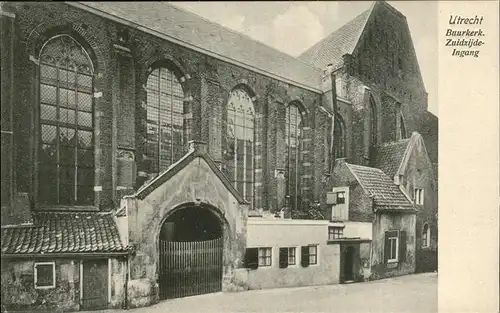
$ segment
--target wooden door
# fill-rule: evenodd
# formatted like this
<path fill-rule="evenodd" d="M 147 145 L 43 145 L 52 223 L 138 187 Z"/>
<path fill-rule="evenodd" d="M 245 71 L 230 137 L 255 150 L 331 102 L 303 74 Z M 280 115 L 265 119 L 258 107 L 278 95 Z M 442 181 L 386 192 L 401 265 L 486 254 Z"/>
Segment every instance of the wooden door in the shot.
<path fill-rule="evenodd" d="M 346 252 L 345 250 L 344 267 L 344 282 L 352 281 L 354 278 L 353 267 L 354 269 L 354 259 L 355 249 L 352 247 L 347 247 Z"/>
<path fill-rule="evenodd" d="M 81 300 L 82 310 L 93 310 L 106 309 L 108 304 L 108 259 L 100 259 L 98 260 L 87 260 L 83 261 L 82 282 L 82 298 Z"/>

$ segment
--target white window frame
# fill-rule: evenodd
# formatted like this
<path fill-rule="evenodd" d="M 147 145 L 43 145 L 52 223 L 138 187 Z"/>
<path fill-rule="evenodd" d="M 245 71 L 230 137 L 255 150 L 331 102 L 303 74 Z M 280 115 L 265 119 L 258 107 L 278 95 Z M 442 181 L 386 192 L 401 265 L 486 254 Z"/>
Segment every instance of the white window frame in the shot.
<path fill-rule="evenodd" d="M 298 264 L 298 260 L 297 247 L 287 247 L 288 251 L 288 255 L 287 262 L 288 266 L 293 267 L 297 266 Z M 290 251 L 294 251 L 294 255 L 295 263 L 292 264 L 289 262 L 290 258 Z"/>
<path fill-rule="evenodd" d="M 309 251 L 308 258 L 309 256 L 309 266 L 318 266 L 319 264 L 319 255 L 320 251 L 319 246 L 318 244 L 311 244 L 307 246 L 310 249 L 310 247 L 315 247 L 316 249 L 316 263 L 314 263 L 314 264 L 310 262 L 311 258 L 310 250 Z"/>
<path fill-rule="evenodd" d="M 328 229 L 328 240 L 333 240 L 342 239 L 344 235 L 343 233 L 344 227 L 334 226 L 329 226 Z M 336 230 L 339 231 L 340 229 L 339 236 L 340 237 L 335 238 Z M 329 231 L 333 230 L 333 232 L 332 233 Z"/>
<path fill-rule="evenodd" d="M 424 234 L 424 230 L 426 225 L 427 227 L 427 229 L 425 233 L 426 237 L 425 244 L 422 240 L 422 248 L 429 248 L 430 246 L 430 225 L 427 223 L 425 223 L 422 229 L 422 237 Z"/>
<path fill-rule="evenodd" d="M 272 267 L 273 265 L 273 248 L 271 247 L 259 247 L 257 256 L 258 258 L 258 266 L 259 268 L 264 267 Z M 270 252 L 270 264 L 261 264 L 261 251 L 266 251 L 264 250 L 269 250 Z M 267 256 L 264 258 L 267 259 Z"/>
<path fill-rule="evenodd" d="M 396 250 L 394 258 L 388 258 L 387 262 L 390 263 L 397 263 L 399 258 L 399 231 L 398 234 L 396 236 L 392 236 L 388 238 L 389 242 L 391 242 L 395 241 L 395 242 L 396 247 L 395 252 Z M 389 251 L 388 253 L 391 254 L 392 252 L 392 244 L 390 244 Z"/>
<path fill-rule="evenodd" d="M 424 189 L 420 188 L 415 188 L 415 192 L 414 190 L 415 196 L 415 204 L 419 205 L 423 205 L 424 203 Z"/>
<path fill-rule="evenodd" d="M 55 262 L 51 261 L 52 262 L 35 262 L 34 265 L 34 285 L 35 289 L 50 289 L 55 288 L 56 284 L 56 279 Z M 52 265 L 52 285 L 48 286 L 38 286 L 37 283 L 38 278 L 37 267 L 40 265 Z"/>

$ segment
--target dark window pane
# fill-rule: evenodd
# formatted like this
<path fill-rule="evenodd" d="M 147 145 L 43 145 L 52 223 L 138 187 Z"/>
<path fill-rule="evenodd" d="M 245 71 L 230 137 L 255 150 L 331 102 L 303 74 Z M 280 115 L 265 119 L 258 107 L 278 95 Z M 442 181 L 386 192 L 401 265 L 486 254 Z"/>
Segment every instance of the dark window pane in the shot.
<path fill-rule="evenodd" d="M 53 104 L 55 105 L 57 103 L 56 98 L 56 87 L 55 87 L 42 84 L 40 86 L 40 100 L 42 103 Z"/>
<path fill-rule="evenodd" d="M 60 187 L 60 204 L 65 205 L 71 205 L 75 204 L 75 198 L 74 194 L 75 190 L 75 186 L 73 184 L 69 185 L 65 185 L 61 184 Z"/>
<path fill-rule="evenodd" d="M 93 150 L 91 149 L 78 149 L 78 166 L 82 167 L 86 167 L 93 168 L 94 164 L 94 157 Z"/>
<path fill-rule="evenodd" d="M 37 274 L 37 281 L 36 283 L 38 287 L 48 286 L 52 286 L 54 283 L 53 267 L 52 264 L 46 264 L 48 265 L 42 264 L 37 264 L 36 268 Z"/>
<path fill-rule="evenodd" d="M 78 195 L 77 193 L 78 198 L 78 202 L 79 204 L 92 205 L 94 200 L 94 194 L 93 187 L 94 186 L 91 185 L 87 186 L 78 186 Z"/>
<path fill-rule="evenodd" d="M 39 168 L 39 178 L 38 182 L 39 186 L 38 198 L 40 203 L 57 203 L 57 171 L 57 167 L 54 165 L 52 166 L 44 164 L 41 164 Z"/>
<path fill-rule="evenodd" d="M 83 168 L 79 167 L 78 169 L 77 176 L 78 176 L 77 180 L 77 184 L 80 186 L 93 186 L 94 182 L 94 173 L 93 169 Z"/>
<path fill-rule="evenodd" d="M 52 163 L 57 164 L 57 146 L 55 145 L 47 145 L 45 144 L 41 146 L 39 158 L 40 163 Z"/>
<path fill-rule="evenodd" d="M 74 165 L 75 163 L 75 150 L 73 147 L 65 146 L 60 146 L 60 155 L 59 164 L 66 165 Z"/>

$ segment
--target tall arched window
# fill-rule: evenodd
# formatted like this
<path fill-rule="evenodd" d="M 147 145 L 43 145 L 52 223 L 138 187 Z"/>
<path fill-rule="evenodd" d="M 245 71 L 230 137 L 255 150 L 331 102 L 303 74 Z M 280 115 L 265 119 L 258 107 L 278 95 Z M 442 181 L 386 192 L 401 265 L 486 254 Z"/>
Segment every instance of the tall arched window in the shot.
<path fill-rule="evenodd" d="M 399 135 L 398 133 L 399 139 L 403 139 L 407 137 L 405 124 L 404 119 L 402 113 L 400 113 L 399 116 Z"/>
<path fill-rule="evenodd" d="M 296 104 L 292 103 L 286 108 L 286 127 L 285 131 L 287 152 L 286 154 L 287 188 L 287 195 L 290 196 L 290 206 L 294 209 L 298 207 L 300 203 L 299 185 L 301 157 L 302 131 L 302 119 L 299 108 Z"/>
<path fill-rule="evenodd" d="M 247 92 L 241 88 L 236 88 L 231 91 L 227 106 L 227 133 L 226 140 L 227 144 L 226 165 L 226 174 L 231 181 L 244 198 L 253 204 L 254 190 L 253 191 L 254 173 L 254 131 L 255 113 L 253 101 Z"/>
<path fill-rule="evenodd" d="M 147 137 L 145 154 L 151 165 L 150 171 L 153 173 L 161 172 L 180 159 L 186 151 L 184 140 L 184 128 L 183 109 L 184 93 L 181 85 L 174 72 L 165 67 L 158 67 L 151 72 L 148 77 L 146 86 L 147 96 Z"/>
<path fill-rule="evenodd" d="M 40 142 L 38 162 L 38 200 L 39 204 L 58 205 L 92 205 L 94 198 L 93 190 L 94 182 L 93 119 L 93 64 L 87 52 L 71 37 L 67 35 L 61 35 L 52 38 L 45 43 L 40 53 L 40 104 L 39 108 Z"/>
<path fill-rule="evenodd" d="M 371 96 L 370 99 L 370 106 L 369 111 L 370 115 L 369 119 L 370 125 L 370 146 L 374 146 L 376 145 L 378 140 L 377 137 L 378 129 L 377 122 L 377 111 L 375 103 L 373 98 Z"/>
<path fill-rule="evenodd" d="M 424 224 L 422 231 L 422 247 L 425 248 L 430 246 L 430 228 L 428 224 Z"/>
<path fill-rule="evenodd" d="M 335 157 L 338 158 L 343 158 L 346 156 L 345 149 L 345 135 L 346 137 L 345 130 L 345 125 L 343 121 L 342 117 L 336 114 L 335 116 L 334 127 L 334 133 Z"/>

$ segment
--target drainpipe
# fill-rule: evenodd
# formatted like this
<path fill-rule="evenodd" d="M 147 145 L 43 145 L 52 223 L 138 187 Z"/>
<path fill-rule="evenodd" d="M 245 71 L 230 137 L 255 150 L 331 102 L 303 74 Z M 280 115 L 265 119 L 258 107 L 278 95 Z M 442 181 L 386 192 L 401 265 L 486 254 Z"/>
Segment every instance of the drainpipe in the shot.
<path fill-rule="evenodd" d="M 330 148 L 331 152 L 331 156 L 329 172 L 332 173 L 335 162 L 336 156 L 336 148 L 334 142 L 335 142 L 334 133 L 335 121 L 335 117 L 337 110 L 337 103 L 336 80 L 336 76 L 333 70 L 333 65 L 329 64 L 327 68 L 329 72 L 331 80 L 332 94 L 332 109 L 333 113 L 331 119 L 331 146 Z"/>
<path fill-rule="evenodd" d="M 125 258 L 126 268 L 126 274 L 124 288 L 125 293 L 124 302 L 122 306 L 122 307 L 124 310 L 128 310 L 128 283 L 130 275 L 129 258 L 130 260 L 130 249 Z"/>

